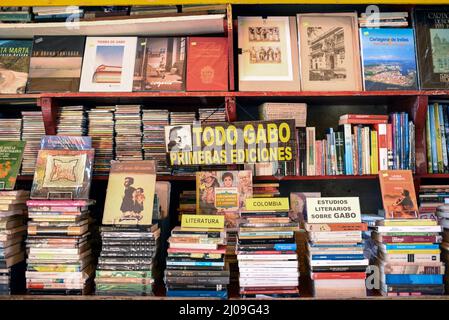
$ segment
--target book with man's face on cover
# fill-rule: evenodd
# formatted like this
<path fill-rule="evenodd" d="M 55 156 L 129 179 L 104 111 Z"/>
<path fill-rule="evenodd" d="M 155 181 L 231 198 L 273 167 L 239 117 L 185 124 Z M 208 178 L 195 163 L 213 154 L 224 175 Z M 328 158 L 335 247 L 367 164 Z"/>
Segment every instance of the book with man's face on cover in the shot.
<path fill-rule="evenodd" d="M 107 190 L 103 218 L 103 224 L 110 225 L 152 225 L 153 208 L 156 184 L 156 161 L 152 160 L 142 160 L 140 161 L 112 161 Z"/>

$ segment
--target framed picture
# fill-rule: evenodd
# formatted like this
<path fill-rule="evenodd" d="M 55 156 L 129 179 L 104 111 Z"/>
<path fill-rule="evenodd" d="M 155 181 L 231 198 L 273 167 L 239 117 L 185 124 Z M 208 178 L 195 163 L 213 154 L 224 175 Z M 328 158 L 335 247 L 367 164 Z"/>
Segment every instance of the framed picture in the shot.
<path fill-rule="evenodd" d="M 306 91 L 358 91 L 362 90 L 361 70 L 360 62 L 358 30 L 356 13 L 316 13 L 312 14 L 297 14 L 301 76 L 301 90 Z"/>
<path fill-rule="evenodd" d="M 299 82 L 298 56 L 296 31 L 296 23 L 294 17 L 238 17 L 238 39 L 239 55 L 238 59 L 239 79 L 239 89 L 242 91 L 257 91 L 261 90 L 274 91 L 298 91 L 300 87 Z"/>

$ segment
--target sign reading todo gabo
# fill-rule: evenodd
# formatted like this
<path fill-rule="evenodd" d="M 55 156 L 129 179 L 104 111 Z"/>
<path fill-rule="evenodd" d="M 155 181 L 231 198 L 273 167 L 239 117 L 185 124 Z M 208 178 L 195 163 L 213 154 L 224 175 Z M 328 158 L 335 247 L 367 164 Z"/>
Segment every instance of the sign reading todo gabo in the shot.
<path fill-rule="evenodd" d="M 295 121 L 291 120 L 260 121 L 225 123 L 215 123 L 203 125 L 174 125 L 165 127 L 165 140 L 169 163 L 173 166 L 242 164 L 247 163 L 289 161 L 294 161 L 296 148 Z"/>
<path fill-rule="evenodd" d="M 245 204 L 246 210 L 253 211 L 289 211 L 289 198 L 285 197 L 279 197 L 277 198 L 250 198 L 246 199 Z"/>
<path fill-rule="evenodd" d="M 307 218 L 307 223 L 357 223 L 361 222 L 361 218 L 359 198 L 357 197 L 325 197 L 323 198 L 306 198 Z"/>

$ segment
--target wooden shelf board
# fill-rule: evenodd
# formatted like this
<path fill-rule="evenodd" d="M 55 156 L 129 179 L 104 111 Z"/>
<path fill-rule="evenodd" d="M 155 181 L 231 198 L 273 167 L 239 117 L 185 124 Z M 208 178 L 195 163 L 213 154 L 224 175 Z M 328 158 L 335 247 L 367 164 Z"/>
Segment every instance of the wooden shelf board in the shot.
<path fill-rule="evenodd" d="M 418 176 L 421 178 L 436 179 L 449 179 L 449 174 L 423 174 Z"/>
<path fill-rule="evenodd" d="M 197 92 L 183 91 L 178 92 L 82 92 L 60 93 L 42 93 L 41 96 L 43 98 L 64 98 L 68 99 L 73 98 L 81 98 L 85 99 L 92 98 L 139 98 L 156 97 L 154 98 L 163 97 L 223 97 L 228 96 L 233 94 L 231 92 L 223 91 L 205 91 Z"/>
<path fill-rule="evenodd" d="M 294 181 L 317 180 L 373 180 L 378 178 L 378 175 L 332 175 L 328 176 L 278 176 L 258 176 L 254 177 L 254 181 Z"/>

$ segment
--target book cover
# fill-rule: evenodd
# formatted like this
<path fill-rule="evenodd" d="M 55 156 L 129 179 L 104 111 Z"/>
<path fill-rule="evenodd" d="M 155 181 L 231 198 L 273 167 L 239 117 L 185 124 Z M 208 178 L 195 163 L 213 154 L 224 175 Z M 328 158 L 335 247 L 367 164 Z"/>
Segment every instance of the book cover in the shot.
<path fill-rule="evenodd" d="M 226 37 L 188 37 L 187 54 L 187 91 L 228 91 L 228 46 Z"/>
<path fill-rule="evenodd" d="M 178 91 L 185 90 L 186 37 L 162 37 L 160 38 L 138 38 L 136 50 L 136 61 L 134 70 L 133 87 L 133 91 Z"/>
<path fill-rule="evenodd" d="M 245 208 L 245 200 L 253 196 L 252 173 L 250 170 L 243 170 L 241 171 L 218 171 L 196 172 L 196 195 L 197 199 L 196 204 L 197 214 L 223 214 L 227 211 L 237 211 Z"/>
<path fill-rule="evenodd" d="M 0 40 L 0 94 L 23 94 L 25 91 L 28 74 L 30 57 L 31 53 L 32 41 L 28 40 Z"/>
<path fill-rule="evenodd" d="M 132 91 L 137 41 L 137 37 L 87 37 L 86 41 L 84 59 L 81 76 L 80 92 L 128 92 Z"/>
<path fill-rule="evenodd" d="M 289 212 L 289 216 L 292 221 L 296 222 L 300 222 L 302 223 L 307 220 L 307 215 L 306 198 L 310 197 L 313 198 L 321 198 L 321 192 L 290 192 L 290 204 L 291 208 Z"/>
<path fill-rule="evenodd" d="M 244 91 L 258 91 L 262 90 L 273 91 L 297 91 L 300 89 L 299 78 L 298 55 L 296 28 L 296 23 L 294 17 L 248 17 L 238 16 L 238 58 L 239 90 Z"/>
<path fill-rule="evenodd" d="M 305 91 L 358 91 L 362 90 L 359 43 L 357 19 L 357 13 L 309 13 L 297 15 L 300 55 L 301 89 Z"/>
<path fill-rule="evenodd" d="M 26 142 L 24 141 L 0 141 L 0 189 L 12 190 L 14 188 L 19 170 L 22 162 L 23 154 Z"/>
<path fill-rule="evenodd" d="M 138 225 L 151 225 L 152 223 L 154 197 L 156 185 L 156 163 L 152 160 L 142 160 L 140 161 L 112 161 L 108 183 L 103 218 L 103 224 L 122 225 L 127 225 L 131 224 Z"/>
<path fill-rule="evenodd" d="M 364 87 L 367 91 L 400 90 L 417 90 L 418 86 L 417 81 L 417 71 L 415 51 L 415 41 L 413 28 L 361 28 L 360 33 Z"/>
<path fill-rule="evenodd" d="M 40 150 L 37 157 L 36 166 L 31 193 L 31 199 L 88 199 L 92 172 L 92 168 L 94 156 L 94 149 L 88 150 Z"/>
<path fill-rule="evenodd" d="M 414 14 L 414 23 L 416 34 L 416 44 L 417 50 L 420 86 L 423 89 L 445 89 L 449 88 L 449 57 L 447 53 L 449 49 L 449 23 L 448 19 L 449 15 L 447 8 L 440 8 L 437 10 L 419 9 L 415 9 Z"/>
<path fill-rule="evenodd" d="M 54 92 L 77 92 L 80 84 L 80 78 L 84 49 L 85 37 L 81 36 L 35 36 L 33 41 L 27 86 L 27 93 Z"/>
<path fill-rule="evenodd" d="M 418 210 L 412 173 L 410 170 L 386 170 L 382 171 L 379 171 L 379 177 L 381 189 L 383 205 L 385 212 L 385 219 L 414 219 L 418 218 Z"/>

